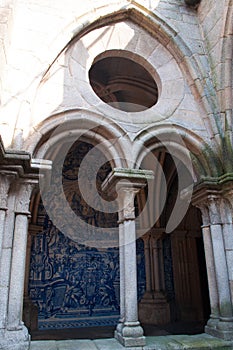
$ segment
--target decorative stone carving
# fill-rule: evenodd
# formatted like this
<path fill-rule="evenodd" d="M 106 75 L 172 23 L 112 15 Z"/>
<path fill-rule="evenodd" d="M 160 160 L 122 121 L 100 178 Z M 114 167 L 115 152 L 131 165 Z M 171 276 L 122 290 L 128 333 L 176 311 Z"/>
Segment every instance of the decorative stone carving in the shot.
<path fill-rule="evenodd" d="M 8 175 L 10 174 L 0 173 L 0 210 L 6 210 L 7 208 L 7 201 L 8 193 L 11 181 L 14 179 L 15 175 L 14 174 Z"/>
<path fill-rule="evenodd" d="M 28 182 L 25 182 L 17 184 L 18 190 L 18 197 L 16 201 L 15 210 L 16 213 L 19 214 L 24 214 L 28 215 L 30 214 L 29 209 L 30 198 L 31 196 L 32 190 L 35 185 L 37 182 L 35 181 L 34 183 L 29 180 Z"/>
<path fill-rule="evenodd" d="M 134 199 L 139 190 L 132 188 L 120 188 L 118 191 L 118 195 L 119 199 L 118 200 L 120 208 L 119 215 L 119 223 L 120 221 L 129 220 L 134 220 L 135 218 L 135 214 Z"/>

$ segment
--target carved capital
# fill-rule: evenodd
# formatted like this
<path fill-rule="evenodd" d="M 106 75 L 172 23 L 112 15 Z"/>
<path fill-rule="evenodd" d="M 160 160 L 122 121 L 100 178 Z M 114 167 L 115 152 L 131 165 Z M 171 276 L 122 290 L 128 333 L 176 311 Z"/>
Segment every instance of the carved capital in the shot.
<path fill-rule="evenodd" d="M 108 176 L 103 183 L 102 186 L 103 191 L 108 191 L 108 193 L 112 193 L 117 192 L 118 196 L 119 214 L 119 222 L 126 220 L 135 220 L 135 213 L 134 200 L 135 196 L 140 190 L 142 187 L 146 186 L 147 182 L 154 178 L 152 171 L 146 170 L 131 169 L 115 168 Z"/>
<path fill-rule="evenodd" d="M 134 200 L 136 195 L 139 191 L 139 189 L 135 189 L 134 187 L 121 187 L 118 191 L 119 214 L 119 221 L 130 220 L 134 220 L 135 218 L 135 211 Z"/>
<path fill-rule="evenodd" d="M 23 214 L 28 215 L 30 214 L 29 210 L 29 206 L 31 194 L 34 187 L 36 183 L 34 183 L 30 181 L 24 181 L 26 182 L 21 182 L 17 183 L 16 187 L 17 189 L 16 196 L 17 194 L 15 208 L 15 212 L 18 214 Z"/>
<path fill-rule="evenodd" d="M 150 241 L 151 237 L 149 233 L 146 234 L 141 237 L 143 239 L 144 243 L 144 247 L 145 249 L 149 249 L 150 247 Z"/>
<path fill-rule="evenodd" d="M 223 219 L 222 216 L 221 207 L 224 199 L 221 188 L 215 186 L 212 188 L 209 186 L 203 185 L 205 186 L 201 187 L 195 191 L 193 195 L 192 204 L 200 209 L 202 213 L 203 223 L 205 226 L 210 224 L 213 225 L 218 224 L 222 224 Z"/>
<path fill-rule="evenodd" d="M 0 210 L 7 210 L 7 204 L 9 189 L 12 182 L 15 179 L 16 175 L 15 173 L 5 172 L 1 172 L 0 175 Z"/>
<path fill-rule="evenodd" d="M 200 209 L 202 216 L 203 227 L 204 226 L 208 226 L 210 223 L 209 211 L 208 207 L 208 203 L 207 201 L 202 203 L 201 203 L 198 205 L 195 206 Z"/>
<path fill-rule="evenodd" d="M 222 199 L 223 198 L 221 198 L 217 196 L 212 195 L 208 196 L 208 202 L 209 212 L 210 224 L 221 224 L 222 222 L 220 207 Z"/>

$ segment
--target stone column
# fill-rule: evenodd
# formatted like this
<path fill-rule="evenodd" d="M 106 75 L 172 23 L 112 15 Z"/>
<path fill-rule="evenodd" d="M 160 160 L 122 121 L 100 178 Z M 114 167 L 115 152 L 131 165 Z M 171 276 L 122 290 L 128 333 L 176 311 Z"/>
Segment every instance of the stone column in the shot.
<path fill-rule="evenodd" d="M 116 338 L 118 333 L 121 334 L 122 332 L 123 327 L 125 319 L 125 276 L 124 265 L 125 257 L 124 248 L 125 244 L 124 237 L 124 227 L 123 222 L 119 222 L 119 255 L 120 275 L 120 319 L 118 323 L 116 331 L 115 330 Z"/>
<path fill-rule="evenodd" d="M 203 204 L 198 206 L 201 211 L 203 224 L 202 227 L 202 233 L 205 253 L 207 274 L 209 290 L 210 303 L 211 313 L 210 317 L 205 328 L 206 333 L 211 333 L 211 330 L 216 328 L 219 321 L 219 300 L 215 268 L 213 251 L 211 234 L 210 229 L 210 222 L 208 208 Z"/>
<path fill-rule="evenodd" d="M 109 192 L 116 188 L 118 198 L 119 232 L 120 258 L 120 267 L 121 271 L 120 278 L 121 283 L 120 292 L 121 299 L 123 298 L 120 303 L 121 309 L 121 319 L 115 332 L 115 336 L 121 344 L 122 344 L 126 347 L 137 347 L 142 348 L 145 344 L 145 338 L 143 335 L 143 330 L 138 319 L 137 283 L 136 243 L 135 209 L 134 204 L 135 195 L 147 184 L 147 180 L 153 179 L 153 174 L 151 171 L 147 171 L 131 169 L 121 169 L 115 168 L 109 175 L 102 185 L 102 189 Z"/>
<path fill-rule="evenodd" d="M 154 289 L 155 295 L 160 293 L 160 276 L 159 269 L 160 271 L 159 260 L 159 254 L 158 241 L 158 237 L 154 236 L 152 236 L 152 250 L 154 273 Z"/>
<path fill-rule="evenodd" d="M 223 232 L 224 242 L 226 254 L 227 265 L 228 267 L 229 281 L 231 296 L 232 304 L 233 302 L 233 270 L 232 266 L 233 258 L 233 190 L 229 189 L 225 194 L 224 192 L 224 197 L 223 204 L 221 207 L 221 214 L 223 218 Z"/>
<path fill-rule="evenodd" d="M 139 346 L 145 345 L 145 338 L 143 335 L 143 330 L 138 320 L 137 284 L 136 246 L 136 229 L 135 224 L 134 201 L 135 196 L 140 190 L 127 182 L 125 184 L 121 184 L 118 188 L 118 195 L 120 198 L 120 207 L 122 208 L 119 214 L 119 220 L 122 232 L 124 236 L 124 256 L 121 256 L 122 261 L 121 266 L 123 270 L 124 280 L 124 300 L 121 304 L 124 308 L 124 320 L 121 332 L 116 334 L 117 339 L 126 347 Z"/>
<path fill-rule="evenodd" d="M 148 232 L 147 234 L 142 237 L 142 238 L 144 242 L 145 261 L 146 282 L 146 291 L 144 297 L 145 298 L 151 298 L 152 294 L 152 287 L 151 274 L 151 270 L 150 251 L 150 235 Z"/>
<path fill-rule="evenodd" d="M 163 240 L 161 237 L 158 242 L 159 258 L 161 268 L 160 269 L 160 276 L 161 290 L 164 291 L 165 291 L 165 284 L 164 267 L 164 263 L 163 246 Z"/>
<path fill-rule="evenodd" d="M 15 173 L 7 172 L 1 172 L 0 177 L 0 185 L 1 183 L 0 190 L 0 294 L 1 298 L 0 307 L 0 330 L 5 328 L 7 308 L 8 292 L 8 287 L 9 285 L 8 280 L 8 276 L 10 273 L 10 260 L 8 264 L 7 258 L 9 257 L 10 252 L 8 248 L 8 244 L 6 244 L 7 237 L 5 237 L 5 228 L 6 214 L 8 210 L 8 194 L 11 182 L 15 177 Z M 7 225 L 8 230 L 11 228 Z M 7 269 L 9 265 L 9 270 Z"/>
<path fill-rule="evenodd" d="M 229 233 L 229 227 L 232 223 L 232 212 L 226 216 L 226 205 L 224 196 L 226 195 L 226 189 L 214 184 L 211 188 L 204 186 L 197 188 L 193 196 L 193 203 L 202 210 L 203 222 L 203 236 L 205 248 L 208 279 L 211 308 L 211 317 L 206 327 L 206 332 L 212 335 L 228 340 L 233 340 L 233 321 L 232 298 L 230 287 L 230 273 L 227 268 L 231 265 L 227 260 L 228 244 L 233 244 L 232 235 L 232 231 Z"/>
<path fill-rule="evenodd" d="M 161 239 L 164 233 L 164 229 L 160 228 L 152 228 L 147 235 L 145 246 L 146 279 L 148 286 L 149 290 L 146 291 L 142 299 L 139 304 L 139 314 L 141 322 L 145 324 L 153 324 L 158 325 L 168 323 L 170 320 L 170 309 L 169 304 L 166 297 L 164 287 L 164 277 L 162 249 L 162 241 Z"/>
<path fill-rule="evenodd" d="M 233 316 L 231 296 L 229 285 L 228 270 L 226 258 L 225 250 L 222 227 L 222 220 L 221 216 L 220 211 L 221 198 L 213 196 L 209 196 L 209 212 L 211 225 L 210 227 L 213 249 L 215 267 L 216 275 L 216 279 L 218 288 L 219 302 L 220 321 L 217 325 L 217 331 L 216 335 L 229 340 L 233 338 Z"/>
<path fill-rule="evenodd" d="M 29 209 L 29 205 L 31 193 L 33 186 L 30 182 L 26 182 L 19 184 L 19 190 L 18 197 L 16 201 L 15 216 L 14 237 L 12 257 L 11 272 L 10 289 L 9 293 L 8 316 L 8 329 L 13 330 L 22 329 L 22 318 L 23 298 L 24 290 L 25 268 L 27 244 L 28 226 L 28 218 L 30 214 Z"/>
<path fill-rule="evenodd" d="M 26 264 L 25 272 L 24 289 L 23 311 L 23 319 L 25 326 L 30 330 L 28 331 L 37 330 L 38 328 L 38 309 L 36 305 L 32 303 L 32 302 L 28 293 L 29 286 L 30 270 L 31 247 L 32 243 L 32 236 L 34 236 L 38 233 L 43 231 L 43 227 L 36 225 L 34 225 L 30 224 L 28 232 L 27 241 L 27 247 L 26 260 L 25 264 Z"/>
<path fill-rule="evenodd" d="M 23 179 L 16 182 L 12 191 L 12 197 L 16 199 L 11 203 L 15 203 L 11 210 L 12 211 L 10 220 L 14 220 L 13 225 L 13 242 L 10 249 L 11 252 L 9 256 L 11 260 L 10 278 L 8 277 L 9 282 L 6 322 L 3 340 L 0 341 L 1 346 L 5 349 L 12 348 L 15 350 L 25 350 L 29 348 L 30 338 L 27 328 L 24 325 L 22 321 L 23 296 L 24 290 L 25 265 L 28 227 L 29 205 L 31 193 L 33 185 L 33 181 Z"/>

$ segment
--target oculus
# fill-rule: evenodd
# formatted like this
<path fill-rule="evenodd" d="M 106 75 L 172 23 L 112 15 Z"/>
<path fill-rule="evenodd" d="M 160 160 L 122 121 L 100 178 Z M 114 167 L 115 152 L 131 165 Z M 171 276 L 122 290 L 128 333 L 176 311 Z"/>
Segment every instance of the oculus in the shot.
<path fill-rule="evenodd" d="M 96 58 L 89 71 L 89 78 L 91 86 L 98 97 L 104 102 L 117 109 L 127 112 L 138 112 L 146 110 L 156 104 L 158 99 L 158 88 L 154 79 L 147 69 L 140 64 L 129 58 L 115 56 L 101 58 L 101 55 Z"/>

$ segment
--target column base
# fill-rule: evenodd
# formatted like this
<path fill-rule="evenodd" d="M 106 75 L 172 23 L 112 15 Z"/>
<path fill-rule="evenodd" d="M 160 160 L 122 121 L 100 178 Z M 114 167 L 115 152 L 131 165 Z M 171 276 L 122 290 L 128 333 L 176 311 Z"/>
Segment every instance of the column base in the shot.
<path fill-rule="evenodd" d="M 170 322 L 170 307 L 168 302 L 164 294 L 162 293 L 150 293 L 146 292 L 139 304 L 139 319 L 142 324 L 150 324 L 159 325 L 166 324 Z"/>
<path fill-rule="evenodd" d="M 142 327 L 141 327 L 139 322 L 126 322 L 123 324 L 118 324 L 117 328 L 115 332 L 115 338 L 125 347 L 136 347 L 140 349 L 141 348 L 146 345 L 146 340 L 142 333 L 144 333 Z"/>
<path fill-rule="evenodd" d="M 23 324 L 18 330 L 6 330 L 4 329 L 0 330 L 0 349 L 9 350 L 28 350 L 30 346 L 30 336 L 27 329 Z"/>
<path fill-rule="evenodd" d="M 205 328 L 205 332 L 208 334 L 218 338 L 225 339 L 223 340 L 229 341 L 233 340 L 233 321 L 228 321 L 230 322 L 219 320 L 218 319 L 210 322 L 210 324 L 209 325 L 209 320 Z"/>

